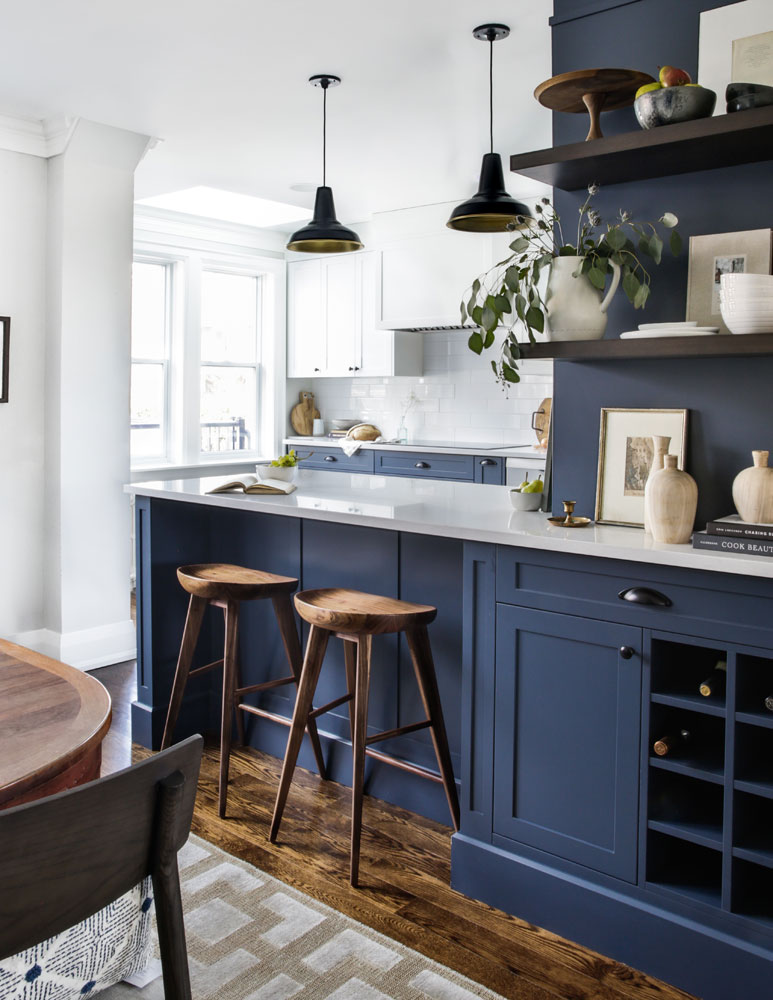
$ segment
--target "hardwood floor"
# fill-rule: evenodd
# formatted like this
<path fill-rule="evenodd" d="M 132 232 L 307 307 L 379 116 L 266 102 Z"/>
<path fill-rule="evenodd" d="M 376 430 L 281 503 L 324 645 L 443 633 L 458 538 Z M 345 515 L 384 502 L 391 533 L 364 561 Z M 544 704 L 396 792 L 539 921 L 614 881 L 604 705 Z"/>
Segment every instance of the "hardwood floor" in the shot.
<path fill-rule="evenodd" d="M 350 789 L 332 782 L 323 782 L 313 773 L 297 768 L 277 844 L 269 844 L 268 830 L 282 762 L 251 749 L 237 747 L 232 751 L 227 819 L 218 818 L 218 750 L 211 744 L 205 750 L 193 827 L 195 833 L 330 906 L 515 1000 L 632 1000 L 689 1000 L 688 995 L 555 935 L 454 892 L 450 887 L 450 828 L 366 796 L 364 808 L 359 890 L 348 884 Z M 105 741 L 104 772 L 125 765 L 131 752 L 128 713 L 133 691 L 133 664 L 123 664 L 93 672 L 110 688 L 114 706 L 114 726 Z M 134 746 L 135 760 L 150 752 Z"/>

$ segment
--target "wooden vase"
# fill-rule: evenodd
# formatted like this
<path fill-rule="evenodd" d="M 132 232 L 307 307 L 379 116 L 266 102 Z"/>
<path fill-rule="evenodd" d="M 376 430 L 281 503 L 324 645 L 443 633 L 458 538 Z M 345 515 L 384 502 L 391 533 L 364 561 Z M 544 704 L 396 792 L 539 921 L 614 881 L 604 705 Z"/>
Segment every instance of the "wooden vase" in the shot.
<path fill-rule="evenodd" d="M 677 468 L 677 455 L 666 454 L 664 458 L 664 468 L 654 471 L 646 484 L 650 500 L 650 521 L 654 541 L 673 544 L 683 544 L 689 541 L 693 529 L 697 507 L 698 489 L 694 479 L 687 473 Z"/>
<path fill-rule="evenodd" d="M 644 492 L 644 528 L 645 532 L 651 533 L 651 517 L 649 509 L 649 496 L 648 489 L 650 479 L 653 473 L 662 469 L 664 464 L 664 458 L 668 451 L 671 439 L 670 436 L 653 435 L 652 437 L 653 445 L 653 459 Z"/>
<path fill-rule="evenodd" d="M 736 509 L 742 520 L 751 523 L 773 523 L 773 468 L 768 468 L 769 450 L 756 450 L 752 452 L 754 465 L 737 474 L 733 484 L 732 493 Z"/>

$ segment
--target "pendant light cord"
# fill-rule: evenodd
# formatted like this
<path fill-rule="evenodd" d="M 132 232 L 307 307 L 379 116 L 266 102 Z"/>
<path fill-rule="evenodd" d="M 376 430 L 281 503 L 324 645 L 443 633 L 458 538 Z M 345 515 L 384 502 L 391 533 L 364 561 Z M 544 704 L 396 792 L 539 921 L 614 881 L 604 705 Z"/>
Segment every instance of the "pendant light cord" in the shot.
<path fill-rule="evenodd" d="M 323 180 L 323 187 L 326 186 L 326 103 L 328 84 L 326 80 L 322 80 L 323 98 L 323 168 L 322 172 Z"/>
<path fill-rule="evenodd" d="M 493 45 L 494 39 L 493 37 L 489 39 L 490 47 L 490 120 L 490 152 L 493 153 L 493 72 Z"/>

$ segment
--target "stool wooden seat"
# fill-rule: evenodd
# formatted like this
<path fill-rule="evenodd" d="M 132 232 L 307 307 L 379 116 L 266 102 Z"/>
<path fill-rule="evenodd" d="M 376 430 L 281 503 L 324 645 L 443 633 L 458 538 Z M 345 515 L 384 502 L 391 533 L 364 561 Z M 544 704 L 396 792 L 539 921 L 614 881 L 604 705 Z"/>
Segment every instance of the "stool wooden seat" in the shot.
<path fill-rule="evenodd" d="M 238 740 L 244 742 L 242 711 L 290 726 L 286 718 L 242 701 L 242 696 L 290 684 L 298 685 L 301 677 L 302 653 L 290 598 L 299 583 L 296 579 L 230 564 L 213 563 L 182 566 L 176 571 L 180 585 L 191 595 L 162 740 L 162 750 L 171 746 L 188 678 L 222 667 L 223 675 L 221 722 L 221 748 L 218 805 L 220 817 L 225 817 L 232 736 L 232 718 L 235 712 Z M 244 687 L 241 682 L 238 653 L 239 615 L 241 601 L 271 599 L 290 669 L 291 675 Z M 190 669 L 204 614 L 208 605 L 223 608 L 225 623 L 224 657 L 195 669 Z M 314 718 L 306 725 L 321 778 L 326 778 L 323 754 Z"/>
<path fill-rule="evenodd" d="M 348 701 L 353 751 L 352 806 L 350 881 L 354 887 L 358 884 L 365 756 L 369 756 L 402 769 L 443 784 L 455 830 L 459 830 L 460 811 L 427 627 L 437 614 L 437 608 L 340 588 L 303 591 L 295 596 L 296 611 L 311 625 L 270 832 L 270 841 L 276 840 L 305 729 L 321 714 Z M 404 632 L 426 716 L 423 720 L 370 736 L 366 735 L 373 635 Z M 343 639 L 348 693 L 319 708 L 313 709 L 313 700 L 330 634 Z M 372 744 L 424 728 L 430 730 L 440 774 L 372 748 Z"/>
<path fill-rule="evenodd" d="M 304 591 L 296 595 L 295 602 L 298 612 L 308 623 L 336 632 L 377 635 L 403 631 L 408 628 L 429 624 L 437 616 L 437 608 L 355 591 L 337 588 Z"/>

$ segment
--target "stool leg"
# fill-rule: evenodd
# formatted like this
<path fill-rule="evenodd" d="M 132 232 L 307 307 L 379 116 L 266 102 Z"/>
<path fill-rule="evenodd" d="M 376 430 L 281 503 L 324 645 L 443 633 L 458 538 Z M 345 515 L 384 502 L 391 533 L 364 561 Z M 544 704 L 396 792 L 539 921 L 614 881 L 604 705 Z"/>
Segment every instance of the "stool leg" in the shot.
<path fill-rule="evenodd" d="M 181 644 L 162 741 L 161 749 L 167 749 L 173 742 L 174 731 L 179 714 L 196 644 L 199 636 L 203 615 L 208 603 L 206 599 L 191 594 Z"/>
<path fill-rule="evenodd" d="M 239 601 L 228 600 L 224 610 L 225 624 L 225 638 L 223 676 L 223 687 L 221 713 L 221 737 L 218 809 L 220 818 L 225 818 L 227 797 L 231 744 L 231 734 L 236 684 L 238 645 Z"/>
<path fill-rule="evenodd" d="M 243 714 L 238 705 L 240 700 L 239 696 L 234 693 L 232 701 L 236 725 L 237 739 L 240 745 L 244 745 L 245 741 L 245 735 Z M 237 644 L 235 675 L 235 684 L 237 689 L 243 688 L 243 681 L 241 669 L 241 655 Z"/>
<path fill-rule="evenodd" d="M 297 688 L 299 684 L 302 670 L 302 653 L 294 616 L 288 594 L 281 594 L 272 598 L 272 602 L 290 667 L 295 678 Z M 323 754 L 315 720 L 310 718 L 307 723 L 307 727 L 320 778 L 325 781 L 327 777 Z"/>
<path fill-rule="evenodd" d="M 271 843 L 275 842 L 288 794 L 295 766 L 307 723 L 329 636 L 329 631 L 312 625 L 311 627 L 292 720 L 269 836 Z"/>
<path fill-rule="evenodd" d="M 438 688 L 429 638 L 426 626 L 421 626 L 406 630 L 405 634 L 411 655 L 418 685 L 426 713 L 431 723 L 430 730 L 437 759 L 455 830 L 460 829 L 460 810 Z"/>
<path fill-rule="evenodd" d="M 357 887 L 358 879 L 362 818 L 364 771 L 366 743 L 372 636 L 366 635 L 358 637 L 357 650 L 353 744 L 352 813 L 350 867 L 350 882 L 353 887 Z"/>
<path fill-rule="evenodd" d="M 343 639 L 347 686 L 347 690 L 350 695 L 354 696 L 356 687 L 356 668 L 357 642 Z M 355 717 L 355 706 L 354 697 L 348 703 L 349 716 L 350 718 L 350 733 L 352 741 L 354 737 Z"/>

